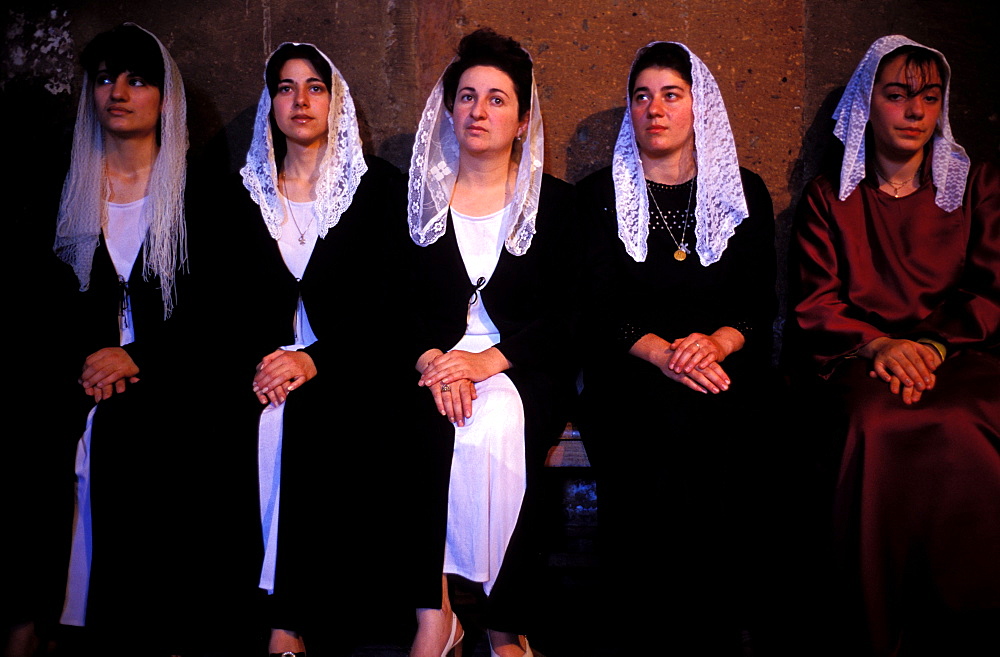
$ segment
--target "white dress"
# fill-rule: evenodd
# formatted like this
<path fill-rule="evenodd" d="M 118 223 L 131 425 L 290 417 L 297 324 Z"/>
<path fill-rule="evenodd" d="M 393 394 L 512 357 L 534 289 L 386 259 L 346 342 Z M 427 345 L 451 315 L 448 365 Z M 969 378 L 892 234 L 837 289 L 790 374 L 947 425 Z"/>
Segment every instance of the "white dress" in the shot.
<path fill-rule="evenodd" d="M 273 595 L 278 542 L 277 538 L 280 502 L 281 448 L 285 404 L 268 405 L 261 414 L 258 439 L 258 464 L 260 508 L 264 546 L 264 557 L 258 587 Z M 292 202 L 282 197 L 292 215 L 305 230 L 301 235 L 294 222 L 288 221 L 283 225 L 278 244 L 283 259 L 288 269 L 297 280 L 301 281 L 318 239 L 317 223 L 314 213 L 314 202 Z M 316 339 L 309 322 L 301 296 L 293 319 L 295 344 L 281 347 L 286 350 L 299 350 L 314 343 Z"/>
<path fill-rule="evenodd" d="M 519 514 L 526 485 L 524 442 L 524 409 L 518 392 L 507 375 L 500 373 L 476 384 L 477 398 L 473 404 L 473 416 L 465 421 L 465 426 L 456 428 L 449 492 L 444 572 L 459 575 L 471 581 L 483 583 L 484 593 L 489 594 L 498 574 Z M 470 217 L 451 210 L 457 242 L 470 280 L 480 290 L 487 286 L 497 264 L 504 241 L 500 235 L 504 210 L 484 217 Z M 478 353 L 488 349 L 500 341 L 499 331 L 489 316 L 478 291 L 470 300 L 466 334 L 453 348 Z"/>
<path fill-rule="evenodd" d="M 91 449 L 92 427 L 97 404 L 88 413 L 84 432 L 78 442 L 75 465 L 76 478 L 75 489 L 75 507 L 72 540 L 66 592 L 60 623 L 65 625 L 84 626 L 86 621 L 86 612 L 92 560 L 92 528 L 89 455 Z M 107 225 L 102 232 L 108 251 L 120 280 L 128 280 L 149 227 L 143 218 L 144 198 L 125 204 L 107 203 Z M 131 344 L 135 339 L 131 308 L 126 295 L 125 310 L 119 316 L 119 346 Z"/>

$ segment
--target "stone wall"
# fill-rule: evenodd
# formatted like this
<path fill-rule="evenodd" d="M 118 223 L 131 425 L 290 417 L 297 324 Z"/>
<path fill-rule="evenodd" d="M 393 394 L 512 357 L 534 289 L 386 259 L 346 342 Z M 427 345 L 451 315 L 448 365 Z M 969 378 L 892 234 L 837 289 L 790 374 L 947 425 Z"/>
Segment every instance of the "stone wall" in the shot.
<path fill-rule="evenodd" d="M 66 0 L 52 4 L 31 0 L 14 0 L 3 20 L 7 37 L 3 56 L 4 116 L 16 117 L 18 103 L 30 100 L 34 109 L 56 117 L 64 137 L 70 130 L 78 89 L 77 53 L 96 33 L 124 20 L 133 20 L 160 36 L 178 61 L 190 94 L 192 146 L 199 153 L 214 139 L 228 150 L 231 168 L 238 168 L 247 147 L 255 104 L 261 89 L 263 61 L 276 44 L 289 40 L 313 42 L 328 53 L 350 83 L 362 122 L 366 148 L 405 169 L 423 102 L 463 33 L 487 25 L 519 39 L 534 57 L 546 129 L 546 170 L 573 182 L 608 163 L 624 106 L 626 74 L 636 49 L 654 39 L 683 41 L 706 62 L 717 78 L 728 107 L 742 164 L 762 174 L 774 198 L 782 250 L 792 210 L 803 185 L 814 174 L 831 126 L 828 117 L 838 93 L 868 45 L 880 34 L 903 33 L 946 52 L 954 70 L 952 117 L 956 136 L 977 159 L 996 157 L 1000 134 L 1000 49 L 993 24 L 976 0 L 933 2 L 926 0 L 558 0 L 159 0 Z M 32 148 L 31 132 L 20 134 L 22 148 Z"/>

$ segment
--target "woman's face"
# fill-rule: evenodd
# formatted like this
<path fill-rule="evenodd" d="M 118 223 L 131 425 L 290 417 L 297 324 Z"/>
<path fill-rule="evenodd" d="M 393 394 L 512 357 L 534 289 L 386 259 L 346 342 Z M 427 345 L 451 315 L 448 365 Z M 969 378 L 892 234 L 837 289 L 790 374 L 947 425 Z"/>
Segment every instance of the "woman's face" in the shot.
<path fill-rule="evenodd" d="M 114 76 L 109 74 L 102 61 L 95 76 L 93 91 L 93 98 L 98 120 L 106 133 L 122 138 L 142 138 L 155 136 L 161 112 L 161 90 L 146 82 L 142 77 L 126 71 Z"/>
<path fill-rule="evenodd" d="M 870 123 L 877 153 L 892 160 L 905 161 L 921 151 L 933 135 L 942 110 L 944 92 L 941 77 L 936 64 L 925 69 L 913 66 L 907 67 L 905 55 L 898 55 L 884 66 L 873 86 L 870 109 Z"/>
<path fill-rule="evenodd" d="M 304 146 L 314 145 L 318 142 L 326 143 L 328 128 L 328 117 L 330 102 L 330 91 L 310 61 L 303 59 L 290 59 L 281 68 L 276 94 L 272 100 L 272 109 L 277 125 L 288 141 Z"/>
<path fill-rule="evenodd" d="M 630 103 L 631 116 L 640 153 L 646 157 L 656 159 L 670 156 L 693 148 L 694 140 L 692 101 L 690 85 L 672 68 L 650 67 L 640 72 L 636 79 Z"/>
<path fill-rule="evenodd" d="M 527 113 L 522 121 L 519 116 L 517 97 L 513 82 L 509 75 L 497 68 L 490 66 L 473 66 L 465 71 L 459 79 L 453 109 L 454 130 L 462 152 L 472 154 L 509 153 L 512 148 L 514 139 L 522 134 L 527 125 Z"/>

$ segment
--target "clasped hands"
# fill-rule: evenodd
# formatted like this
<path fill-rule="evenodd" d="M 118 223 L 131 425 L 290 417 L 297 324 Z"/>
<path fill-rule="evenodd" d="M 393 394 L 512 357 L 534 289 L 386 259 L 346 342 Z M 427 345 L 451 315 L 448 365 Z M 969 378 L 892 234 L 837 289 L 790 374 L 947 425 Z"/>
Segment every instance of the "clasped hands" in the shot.
<path fill-rule="evenodd" d="M 665 376 L 697 392 L 718 394 L 729 389 L 731 380 L 720 364 L 728 355 L 742 348 L 744 341 L 743 335 L 738 331 L 729 327 L 723 327 L 711 335 L 696 333 L 669 342 L 653 334 L 647 334 L 633 345 L 630 353 L 648 361 L 660 369 Z"/>
<path fill-rule="evenodd" d="M 306 352 L 278 349 L 263 358 L 256 368 L 256 372 L 253 382 L 253 390 L 261 404 L 270 404 L 277 406 L 284 403 L 289 393 L 317 375 L 317 369 L 312 359 Z"/>
<path fill-rule="evenodd" d="M 942 362 L 940 353 L 932 346 L 909 340 L 879 337 L 866 344 L 858 353 L 872 360 L 872 369 L 869 373 L 870 378 L 879 378 L 888 384 L 892 394 L 899 394 L 906 405 L 918 403 L 924 393 L 934 388 L 936 381 L 935 371 Z"/>
<path fill-rule="evenodd" d="M 430 390 L 439 413 L 448 417 L 449 421 L 463 427 L 467 419 L 472 417 L 473 402 L 477 397 L 475 384 L 509 368 L 510 364 L 500 351 L 494 347 L 479 353 L 457 350 L 443 352 L 439 349 L 430 349 L 420 356 L 416 366 L 421 375 L 418 385 L 426 387 Z"/>
<path fill-rule="evenodd" d="M 96 403 L 108 398 L 116 392 L 120 394 L 125 392 L 127 384 L 133 384 L 139 382 L 139 369 L 127 352 L 120 347 L 110 347 L 101 349 L 88 356 L 85 360 L 82 372 L 78 381 L 83 387 L 86 394 L 93 397 Z"/>

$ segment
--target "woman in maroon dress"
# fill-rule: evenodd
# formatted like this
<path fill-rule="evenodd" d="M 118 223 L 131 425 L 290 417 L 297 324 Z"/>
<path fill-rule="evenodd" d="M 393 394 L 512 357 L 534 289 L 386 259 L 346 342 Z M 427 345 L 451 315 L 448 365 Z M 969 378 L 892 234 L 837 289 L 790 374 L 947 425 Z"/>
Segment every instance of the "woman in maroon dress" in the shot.
<path fill-rule="evenodd" d="M 865 623 L 863 642 L 872 654 L 976 654 L 988 645 L 999 645 L 996 630 L 1000 616 L 1000 416 L 1000 171 L 990 166 L 970 167 L 965 151 L 952 138 L 947 112 L 949 67 L 942 54 L 898 35 L 877 39 L 856 70 L 837 109 L 835 133 L 846 146 L 840 176 L 821 176 L 810 184 L 800 207 L 797 234 L 802 291 L 795 310 L 806 346 L 826 388 L 844 402 L 848 429 L 834 501 L 839 551 L 852 568 Z"/>

